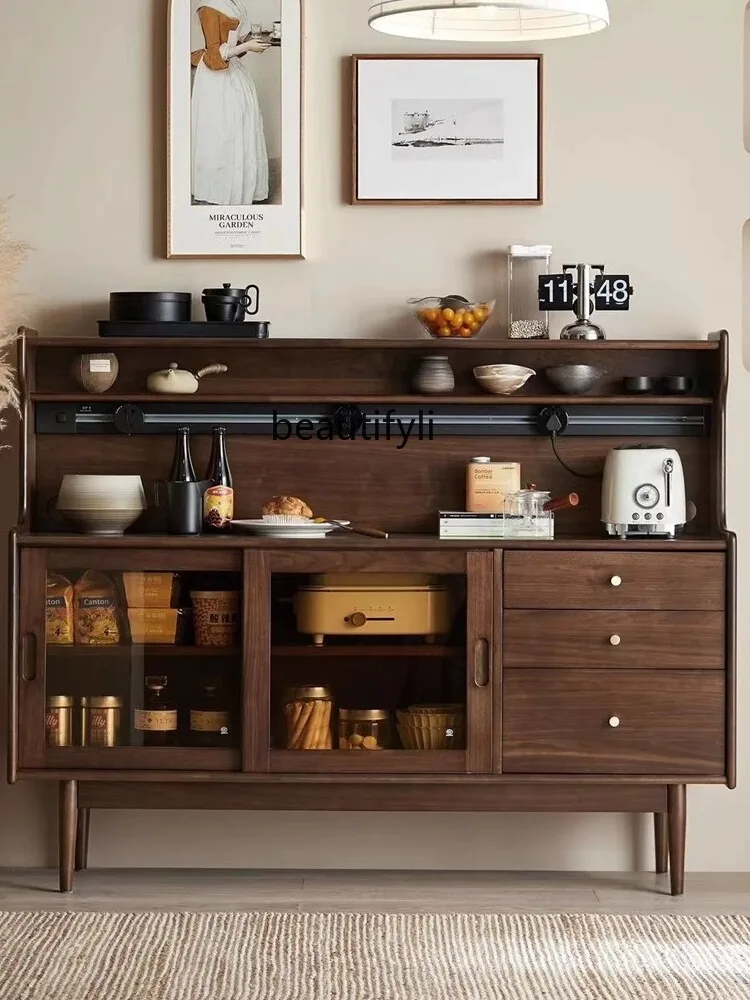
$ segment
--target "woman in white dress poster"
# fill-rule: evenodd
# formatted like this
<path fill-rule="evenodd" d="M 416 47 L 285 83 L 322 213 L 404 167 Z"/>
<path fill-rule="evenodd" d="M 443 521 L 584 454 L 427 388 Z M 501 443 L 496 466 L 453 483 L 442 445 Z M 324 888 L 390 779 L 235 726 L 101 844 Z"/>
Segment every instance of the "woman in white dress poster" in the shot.
<path fill-rule="evenodd" d="M 257 91 L 251 74 L 242 63 L 248 53 L 260 56 L 268 49 L 269 44 L 249 38 L 251 25 L 246 5 L 240 0 L 207 0 L 197 11 L 205 47 L 191 53 L 191 62 L 195 68 L 192 95 L 192 193 L 194 201 L 214 205 L 243 206 L 266 201 L 269 196 L 269 163 L 265 132 Z"/>

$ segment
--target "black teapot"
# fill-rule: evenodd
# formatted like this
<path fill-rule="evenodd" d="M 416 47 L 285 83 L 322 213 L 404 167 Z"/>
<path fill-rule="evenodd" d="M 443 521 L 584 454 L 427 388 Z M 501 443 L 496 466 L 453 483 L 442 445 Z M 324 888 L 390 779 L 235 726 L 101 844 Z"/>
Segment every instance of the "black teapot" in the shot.
<path fill-rule="evenodd" d="M 222 288 L 214 289 L 204 289 L 202 297 L 202 302 L 205 308 L 207 321 L 212 322 L 244 322 L 246 315 L 251 316 L 257 315 L 260 303 L 260 292 L 257 285 L 249 285 L 243 289 L 232 288 L 229 283 L 225 283 Z"/>

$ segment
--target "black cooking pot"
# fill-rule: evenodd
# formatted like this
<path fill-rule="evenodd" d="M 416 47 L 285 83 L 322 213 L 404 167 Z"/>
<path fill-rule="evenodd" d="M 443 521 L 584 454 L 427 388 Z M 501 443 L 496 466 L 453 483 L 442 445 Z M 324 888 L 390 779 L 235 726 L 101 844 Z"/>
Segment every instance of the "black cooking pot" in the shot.
<path fill-rule="evenodd" d="M 206 314 L 207 322 L 220 322 L 231 323 L 244 322 L 245 316 L 244 300 L 228 296 L 212 295 L 203 295 L 202 300 Z"/>
<path fill-rule="evenodd" d="M 204 289 L 202 300 L 208 311 L 208 304 L 211 299 L 233 300 L 239 305 L 237 321 L 242 322 L 245 315 L 253 316 L 258 314 L 260 302 L 260 292 L 257 285 L 249 285 L 243 289 L 232 288 L 229 283 L 225 283 L 222 288 Z"/>
<path fill-rule="evenodd" d="M 110 294 L 110 321 L 189 322 L 191 319 L 192 297 L 191 293 L 179 292 L 118 292 Z"/>

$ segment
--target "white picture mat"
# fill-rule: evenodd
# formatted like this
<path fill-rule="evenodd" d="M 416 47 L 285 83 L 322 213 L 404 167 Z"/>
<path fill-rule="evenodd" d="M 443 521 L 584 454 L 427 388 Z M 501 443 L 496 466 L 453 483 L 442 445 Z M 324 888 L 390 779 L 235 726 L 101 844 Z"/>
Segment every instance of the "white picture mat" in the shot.
<path fill-rule="evenodd" d="M 303 256 L 301 177 L 302 4 L 302 0 L 281 0 L 282 40 L 282 116 L 281 127 L 282 171 L 282 205 L 224 206 L 192 205 L 191 136 L 191 68 L 190 64 L 192 11 L 191 0 L 171 0 L 170 9 L 169 127 L 168 146 L 169 170 L 169 224 L 168 257 L 208 257 Z M 221 229 L 209 217 L 218 213 L 227 215 L 256 216 L 249 228 L 240 230 Z"/>
<path fill-rule="evenodd" d="M 364 59 L 358 60 L 357 155 L 357 200 L 539 200 L 539 65 L 536 59 L 413 59 Z M 455 162 L 405 163 L 392 157 L 392 102 L 407 100 L 418 102 L 457 99 L 477 100 L 500 99 L 504 102 L 504 146 L 502 160 L 477 161 L 466 164 Z"/>

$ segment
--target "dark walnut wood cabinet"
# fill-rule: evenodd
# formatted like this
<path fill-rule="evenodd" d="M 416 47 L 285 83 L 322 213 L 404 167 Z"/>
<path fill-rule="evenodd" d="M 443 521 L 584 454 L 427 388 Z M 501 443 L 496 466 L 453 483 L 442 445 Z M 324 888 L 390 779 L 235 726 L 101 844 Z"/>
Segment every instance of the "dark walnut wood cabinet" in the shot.
<path fill-rule="evenodd" d="M 60 788 L 60 887 L 71 889 L 74 868 L 85 868 L 91 808 L 646 812 L 654 815 L 657 872 L 671 868 L 671 892 L 683 892 L 687 785 L 735 783 L 735 540 L 724 522 L 724 419 L 727 361 L 727 335 L 709 341 L 578 344 L 475 341 L 434 345 L 429 341 L 151 341 L 47 340 L 28 334 L 20 358 L 25 407 L 21 519 L 12 541 L 14 610 L 10 701 L 10 779 L 55 780 Z M 239 518 L 257 516 L 263 501 L 276 492 L 303 496 L 317 512 L 389 530 L 388 541 L 343 534 L 307 543 L 242 536 L 189 538 L 165 535 L 160 510 L 151 510 L 121 538 L 75 535 L 56 513 L 52 500 L 65 473 L 140 474 L 149 496 L 169 471 L 176 426 L 190 425 L 198 474 L 207 459 L 212 426 L 227 423 Z M 679 540 L 607 540 L 599 522 L 599 482 L 576 478 L 556 461 L 548 439 L 534 428 L 539 409 L 554 402 L 575 418 L 557 444 L 568 465 L 594 475 L 615 444 L 656 438 L 679 449 L 698 514 Z M 425 573 L 448 588 L 453 618 L 437 637 L 329 637 L 321 647 L 294 628 L 293 595 L 315 575 L 375 573 L 402 579 Z M 399 709 L 413 703 L 465 704 L 466 729 L 440 750 L 403 750 L 394 729 L 389 748 L 367 753 L 341 749 L 334 731 L 333 750 L 287 750 L 282 705 L 289 689 L 302 684 L 326 685 L 339 706 Z M 581 507 L 558 516 L 556 541 L 439 541 L 436 510 L 463 508 L 464 464 L 478 453 L 522 462 L 524 478 L 557 492 L 579 491 Z M 169 645 L 134 642 L 128 628 L 121 574 L 133 572 L 177 573 L 185 605 L 192 589 L 239 590 L 241 597 L 236 642 L 221 648 L 197 647 L 189 631 Z M 111 647 L 46 643 L 46 586 L 50 573 L 74 582 L 89 570 L 114 580 L 123 628 Z M 434 437 L 403 446 L 385 440 L 273 440 L 273 419 L 338 418 L 344 405 L 412 416 L 419 408 L 437 418 Z M 547 394 L 541 376 L 512 398 L 484 396 L 470 378 L 475 364 L 506 360 L 532 366 L 595 358 L 609 373 L 598 395 L 568 398 Z M 49 745 L 48 698 L 63 695 L 79 701 L 96 694 L 118 697 L 122 713 L 118 746 L 83 746 L 76 706 L 71 746 Z M 149 746 L 133 717 L 143 706 L 145 678 L 163 674 L 179 721 L 170 746 Z M 145 376 L 175 360 L 188 369 L 223 361 L 230 372 L 190 397 L 158 397 L 145 393 Z M 105 395 L 79 393 L 68 374 L 72 363 L 85 350 L 114 350 L 121 366 L 118 381 Z M 449 353 L 458 381 L 454 395 L 422 398 L 408 393 L 413 365 L 432 348 Z M 221 746 L 198 741 L 187 720 L 209 675 L 231 720 Z M 696 387 L 692 396 L 625 397 L 618 386 L 628 374 L 688 374 Z"/>

